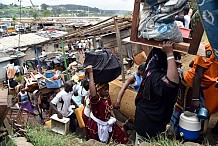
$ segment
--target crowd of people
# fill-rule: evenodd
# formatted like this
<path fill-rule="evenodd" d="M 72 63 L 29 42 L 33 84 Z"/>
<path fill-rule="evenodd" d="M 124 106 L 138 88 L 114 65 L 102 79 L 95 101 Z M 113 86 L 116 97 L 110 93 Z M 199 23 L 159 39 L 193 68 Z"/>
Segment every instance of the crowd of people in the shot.
<path fill-rule="evenodd" d="M 218 65 L 211 48 L 209 44 L 205 46 L 207 56 L 204 57 L 200 56 L 196 56 L 190 69 L 183 76 L 181 61 L 181 54 L 173 51 L 175 49 L 172 42 L 166 41 L 163 45 L 162 49 L 154 47 L 149 54 L 145 63 L 139 65 L 138 70 L 130 76 L 128 80 L 123 85 L 119 93 L 118 93 L 116 102 L 113 105 L 109 93 L 109 84 L 107 83 L 95 84 L 94 82 L 92 66 L 88 66 L 85 71 L 88 76 L 87 80 L 78 83 L 78 79 L 73 78 L 73 82 L 67 81 L 64 85 L 64 91 L 60 91 L 51 102 L 51 107 L 58 113 L 58 117 L 68 117 L 75 122 L 70 123 L 72 132 L 75 132 L 76 122 L 75 124 L 76 115 L 69 110 L 71 103 L 75 104 L 75 107 L 84 106 L 82 117 L 85 124 L 86 139 L 95 139 L 102 142 L 107 143 L 112 139 L 116 142 L 125 144 L 128 143 L 128 135 L 122 126 L 122 125 L 117 122 L 118 120 L 114 112 L 115 109 L 119 109 L 122 104 L 122 97 L 127 88 L 134 90 L 137 94 L 135 101 L 136 110 L 135 113 L 134 128 L 136 132 L 135 146 L 148 138 L 156 137 L 157 135 L 166 130 L 166 126 L 170 123 L 175 133 L 178 133 L 178 123 L 180 114 L 186 110 L 191 111 L 197 110 L 202 106 L 210 110 L 210 104 L 205 104 L 210 98 L 205 99 L 202 91 L 217 83 L 218 75 L 214 70 L 218 69 Z M 217 126 L 214 126 L 213 134 L 217 134 Z M 59 103 L 62 103 L 62 108 L 57 108 L 60 107 Z"/>
<path fill-rule="evenodd" d="M 184 75 L 182 70 L 181 55 L 182 54 L 172 51 L 176 49 L 173 42 L 165 41 L 162 49 L 153 47 L 147 58 L 146 62 L 139 65 L 137 71 L 130 76 L 123 85 L 117 95 L 117 99 L 113 104 L 109 94 L 109 84 L 105 83 L 95 84 L 93 74 L 93 67 L 90 65 L 83 70 L 87 76 L 82 80 L 76 75 L 64 83 L 64 88 L 57 91 L 55 95 L 48 101 L 46 101 L 48 107 L 47 110 L 51 110 L 50 115 L 56 113 L 59 119 L 64 117 L 70 119 L 70 130 L 72 133 L 76 132 L 78 125 L 76 115 L 74 109 L 83 106 L 84 108 L 81 116 L 85 125 L 85 139 L 94 139 L 106 143 L 110 142 L 111 139 L 117 143 L 125 144 L 129 142 L 128 134 L 123 124 L 120 124 L 119 120 L 114 113 L 116 109 L 118 111 L 122 105 L 122 98 L 127 88 L 136 92 L 135 103 L 136 108 L 135 113 L 133 129 L 130 129 L 136 131 L 135 145 L 137 145 L 141 142 L 149 138 L 155 137 L 166 130 L 166 126 L 170 123 L 171 127 L 177 135 L 178 133 L 179 115 L 185 111 L 194 111 L 199 109 L 199 107 L 206 107 L 209 111 L 210 115 L 216 112 L 217 108 L 214 108 L 214 101 L 216 104 L 216 99 L 213 95 L 217 93 L 215 86 L 217 86 L 218 74 L 215 70 L 218 70 L 218 63 L 209 44 L 205 46 L 206 56 L 196 56 L 190 64 L 190 68 Z M 19 85 L 18 92 L 18 105 L 24 109 L 28 109 L 32 114 L 37 108 L 42 121 L 43 119 L 42 110 L 44 102 L 43 97 L 38 90 L 34 91 L 33 96 L 29 96 L 28 89 L 24 88 L 24 85 Z M 8 77 L 13 79 L 12 75 L 17 71 L 10 67 L 8 67 Z M 218 124 L 212 130 L 213 134 L 218 134 Z M 211 86 L 214 90 L 210 90 L 211 94 L 204 94 Z"/>
<path fill-rule="evenodd" d="M 114 103 L 113 104 L 109 92 L 109 82 L 103 83 L 95 83 L 93 68 L 90 64 L 83 70 L 87 76 L 82 79 L 75 75 L 69 80 L 64 82 L 64 87 L 56 92 L 55 95 L 45 102 L 42 95 L 40 95 L 40 91 L 34 91 L 32 97 L 29 96 L 28 91 L 23 85 L 19 85 L 17 95 L 19 108 L 27 109 L 32 113 L 38 108 L 40 117 L 43 121 L 42 108 L 42 104 L 46 102 L 49 111 L 49 117 L 52 114 L 57 114 L 58 118 L 62 119 L 64 117 L 70 119 L 69 129 L 72 133 L 76 132 L 78 125 L 78 121 L 75 110 L 81 106 L 84 108 L 81 115 L 84 123 L 85 139 L 94 139 L 104 143 L 108 143 L 112 140 L 117 143 L 127 144 L 129 141 L 129 136 L 123 124 L 120 124 L 119 119 L 114 112 L 116 112 L 123 106 L 122 99 L 126 90 L 130 89 L 136 92 L 135 103 L 136 110 L 135 110 L 133 130 L 136 132 L 135 141 L 136 146 L 150 138 L 155 138 L 161 133 L 166 131 L 166 128 L 169 123 L 173 131 L 178 135 L 178 131 L 180 116 L 184 111 L 196 112 L 202 107 L 207 109 L 210 115 L 218 111 L 218 103 L 216 98 L 218 91 L 218 64 L 210 44 L 205 45 L 205 52 L 206 56 L 196 56 L 190 64 L 190 69 L 184 74 L 181 59 L 181 53 L 175 51 L 174 43 L 170 41 L 164 41 L 161 49 L 154 46 L 148 55 L 146 62 L 139 65 L 137 71 L 132 74 L 126 81 L 121 88 Z M 79 54 L 83 54 L 86 48 L 90 48 L 91 43 L 88 41 L 79 41 L 74 45 L 68 44 L 68 56 L 72 59 L 79 60 L 74 53 L 76 50 Z M 174 20 L 182 22 L 181 27 L 189 28 L 192 11 L 189 7 L 185 7 L 182 12 L 179 13 Z M 13 81 L 14 74 L 20 71 L 13 66 L 7 68 L 7 76 L 11 86 L 16 87 L 17 83 Z M 218 122 L 211 132 L 218 135 Z M 77 62 L 72 62 L 67 69 L 73 69 L 77 64 Z M 24 73 L 28 72 L 26 65 L 24 63 L 23 67 Z M 46 57 L 47 53 L 43 49 L 41 56 Z M 35 107 L 31 105 L 36 105 Z"/>

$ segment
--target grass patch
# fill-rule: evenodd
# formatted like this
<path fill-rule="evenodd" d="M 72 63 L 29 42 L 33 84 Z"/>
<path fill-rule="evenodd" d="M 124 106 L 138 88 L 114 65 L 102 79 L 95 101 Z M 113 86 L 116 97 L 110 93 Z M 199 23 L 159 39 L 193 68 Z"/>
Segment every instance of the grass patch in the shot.
<path fill-rule="evenodd" d="M 29 125 L 26 129 L 26 136 L 27 140 L 33 144 L 35 146 L 78 146 L 84 145 L 86 141 L 84 139 L 78 138 L 79 136 L 73 134 L 63 135 L 57 134 L 51 131 L 49 128 L 40 126 L 38 127 L 29 127 Z M 183 141 L 179 141 L 175 139 L 172 140 L 167 138 L 166 137 L 164 134 L 161 134 L 156 137 L 156 138 L 149 139 L 145 142 L 147 142 L 147 146 L 184 146 L 184 142 Z M 204 141 L 203 145 L 207 146 L 211 146 L 210 145 L 207 139 L 204 139 Z M 118 144 L 111 142 L 107 145 L 114 146 L 115 146 Z"/>
<path fill-rule="evenodd" d="M 171 139 L 173 140 L 166 138 L 166 136 L 162 134 L 159 135 L 155 138 L 148 139 L 147 142 L 148 144 L 149 142 L 150 146 L 184 146 L 183 141 L 179 141 L 175 139 Z"/>
<path fill-rule="evenodd" d="M 78 138 L 77 137 L 77 136 L 72 134 L 64 135 L 57 134 L 53 132 L 48 128 L 44 127 L 27 127 L 26 130 L 27 130 L 26 135 L 27 140 L 33 144 L 35 146 L 68 146 L 77 145 L 75 144 L 81 145 L 82 142 L 83 144 L 83 140 Z"/>

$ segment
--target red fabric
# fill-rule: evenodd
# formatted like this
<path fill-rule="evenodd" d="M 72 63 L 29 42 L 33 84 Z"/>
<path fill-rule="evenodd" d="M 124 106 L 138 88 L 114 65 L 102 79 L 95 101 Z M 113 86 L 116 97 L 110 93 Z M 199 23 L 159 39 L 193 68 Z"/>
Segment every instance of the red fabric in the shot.
<path fill-rule="evenodd" d="M 91 97 L 90 101 L 91 109 L 92 112 L 95 117 L 103 121 L 107 121 L 110 119 L 111 115 L 112 107 L 113 109 L 111 102 L 110 96 L 107 97 L 109 98 L 100 98 L 99 95 L 96 95 L 96 97 Z M 116 124 L 114 124 L 112 129 L 112 133 L 110 134 L 113 140 L 117 143 L 119 143 L 126 144 L 128 141 L 127 135 L 125 131 L 120 127 Z M 98 130 L 97 123 L 93 120 L 90 118 L 87 123 L 86 125 L 87 131 L 86 130 L 86 135 L 88 139 L 94 139 L 99 141 L 98 134 Z"/>

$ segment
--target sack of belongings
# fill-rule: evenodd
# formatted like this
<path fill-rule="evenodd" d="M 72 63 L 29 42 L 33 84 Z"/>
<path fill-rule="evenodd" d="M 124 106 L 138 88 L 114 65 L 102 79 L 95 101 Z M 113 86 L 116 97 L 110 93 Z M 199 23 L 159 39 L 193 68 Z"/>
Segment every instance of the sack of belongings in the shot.
<path fill-rule="evenodd" d="M 108 49 L 99 49 L 93 52 L 86 52 L 85 55 L 84 67 L 88 67 L 86 66 L 91 65 L 93 66 L 93 71 L 94 79 L 95 83 L 104 83 L 112 81 L 118 77 L 121 73 L 121 64 L 115 55 Z"/>
<path fill-rule="evenodd" d="M 139 37 L 145 38 L 148 39 L 154 39 L 158 41 L 166 40 L 170 40 L 176 42 L 182 42 L 183 40 L 182 35 L 177 25 L 174 21 L 175 19 L 175 15 L 183 9 L 186 4 L 188 0 L 145 0 L 143 8 L 141 14 L 141 18 L 138 30 L 139 32 Z"/>

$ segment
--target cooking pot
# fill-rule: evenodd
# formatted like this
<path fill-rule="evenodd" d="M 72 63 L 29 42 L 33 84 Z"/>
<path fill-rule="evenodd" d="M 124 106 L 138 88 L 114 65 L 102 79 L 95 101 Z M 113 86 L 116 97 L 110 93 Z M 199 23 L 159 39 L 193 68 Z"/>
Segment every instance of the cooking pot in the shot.
<path fill-rule="evenodd" d="M 181 136 L 185 138 L 183 139 L 191 140 L 195 140 L 199 137 L 201 128 L 201 124 L 197 115 L 197 114 L 187 111 L 186 111 L 180 115 L 179 126 L 180 137 Z"/>

